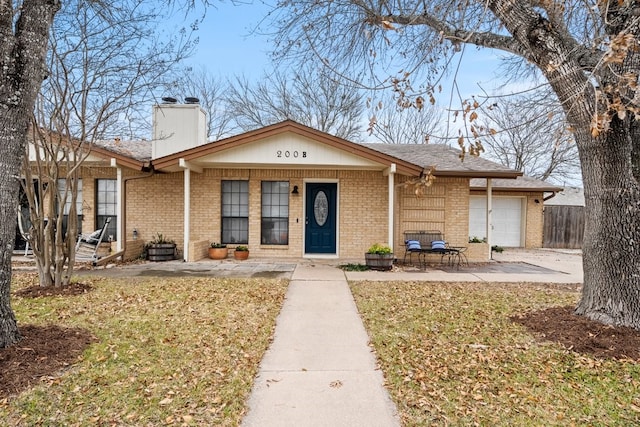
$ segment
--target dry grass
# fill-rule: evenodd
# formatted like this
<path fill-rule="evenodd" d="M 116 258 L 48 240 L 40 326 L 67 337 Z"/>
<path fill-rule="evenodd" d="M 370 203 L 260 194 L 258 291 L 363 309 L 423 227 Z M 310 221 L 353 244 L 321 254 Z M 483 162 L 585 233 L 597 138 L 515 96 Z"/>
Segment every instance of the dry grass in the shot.
<path fill-rule="evenodd" d="M 0 402 L 0 417 L 5 425 L 229 425 L 238 425 L 259 363 L 270 341 L 286 289 L 286 280 L 268 280 L 208 278 L 116 280 L 112 279 L 82 278 L 94 288 L 90 293 L 71 297 L 23 298 L 13 295 L 13 306 L 20 324 L 54 324 L 89 329 L 99 341 L 90 346 L 78 363 L 58 375 L 40 379 L 40 385 Z M 18 275 L 14 291 L 33 283 L 21 282 Z"/>
<path fill-rule="evenodd" d="M 523 327 L 511 321 L 510 317 L 524 312 L 575 303 L 579 295 L 575 290 L 523 284 L 473 284 L 396 282 L 392 283 L 359 282 L 352 285 L 354 295 L 387 380 L 387 388 L 398 407 L 404 426 L 442 425 L 467 426 L 473 425 L 492 426 L 588 425 L 624 426 L 640 424 L 640 365 L 631 360 L 602 360 L 576 353 L 559 345 L 539 341 Z"/>

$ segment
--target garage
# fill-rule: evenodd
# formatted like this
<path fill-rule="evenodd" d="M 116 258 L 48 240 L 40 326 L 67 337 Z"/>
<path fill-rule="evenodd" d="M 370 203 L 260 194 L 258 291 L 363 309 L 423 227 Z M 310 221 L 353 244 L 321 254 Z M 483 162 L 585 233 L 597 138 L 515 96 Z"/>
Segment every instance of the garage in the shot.
<path fill-rule="evenodd" d="M 523 226 L 526 222 L 523 217 L 523 206 L 525 199 L 521 197 L 493 197 L 492 202 L 493 208 L 492 221 L 493 225 L 492 232 L 492 245 L 496 245 L 506 247 L 522 247 L 524 234 L 523 230 Z M 481 239 L 486 237 L 486 197 L 482 196 L 471 196 L 470 201 L 469 224 L 469 233 L 470 237 L 477 237 Z"/>

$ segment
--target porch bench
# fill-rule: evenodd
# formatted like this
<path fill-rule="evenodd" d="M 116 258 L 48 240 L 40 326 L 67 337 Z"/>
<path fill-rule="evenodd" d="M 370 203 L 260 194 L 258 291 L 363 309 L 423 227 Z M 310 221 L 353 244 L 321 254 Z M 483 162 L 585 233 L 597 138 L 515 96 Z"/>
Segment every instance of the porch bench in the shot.
<path fill-rule="evenodd" d="M 405 252 L 403 261 L 406 265 L 407 254 L 409 257 L 409 262 L 413 265 L 413 255 L 417 254 L 419 264 L 426 266 L 426 257 L 430 254 L 440 255 L 440 261 L 443 262 L 445 254 L 450 264 L 455 264 L 459 267 L 462 262 L 466 263 L 466 256 L 464 252 L 467 248 L 459 247 L 450 247 L 445 241 L 443 233 L 437 230 L 412 230 L 404 232 L 405 244 Z"/>
<path fill-rule="evenodd" d="M 444 242 L 444 236 L 439 230 L 410 230 L 404 232 L 405 250 L 403 261 L 406 265 L 407 256 L 409 256 L 409 262 L 413 265 L 413 255 L 416 254 L 418 258 L 418 262 L 422 264 L 421 258 L 425 260 L 424 264 L 426 264 L 426 255 L 430 253 L 444 255 L 444 251 L 439 247 L 436 249 L 432 248 L 432 242 L 436 241 L 440 242 L 440 241 Z"/>

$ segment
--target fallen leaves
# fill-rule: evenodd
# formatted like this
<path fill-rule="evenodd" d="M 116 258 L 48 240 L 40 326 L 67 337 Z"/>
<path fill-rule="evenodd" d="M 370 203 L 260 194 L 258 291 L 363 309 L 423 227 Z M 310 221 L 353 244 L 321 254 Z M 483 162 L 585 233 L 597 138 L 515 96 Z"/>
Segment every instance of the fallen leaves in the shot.
<path fill-rule="evenodd" d="M 640 378 L 640 366 L 636 363 L 598 359 L 573 352 L 558 344 L 543 343 L 509 318 L 515 314 L 552 307 L 574 304 L 578 295 L 574 289 L 554 289 L 522 284 L 392 282 L 388 283 L 360 282 L 351 285 L 355 299 L 371 338 L 390 393 L 395 401 L 404 425 L 532 425 L 532 419 L 535 425 L 592 425 L 603 419 L 612 420 L 610 425 L 637 425 L 640 421 L 640 414 L 629 407 L 640 403 L 633 400 L 640 390 L 639 381 L 628 378 Z"/>
<path fill-rule="evenodd" d="M 68 425 L 92 425 L 92 420 L 105 425 L 238 425 L 260 361 L 271 339 L 287 286 L 285 280 L 207 278 L 175 278 L 95 279 L 83 277 L 83 281 L 91 285 L 92 291 L 71 297 L 13 298 L 14 309 L 22 323 L 44 323 L 64 317 L 64 325 L 89 329 L 100 341 L 92 345 L 77 364 L 36 387 L 10 399 L 10 405 L 0 405 L 0 417 L 8 426 L 45 424 Z M 14 284 L 14 290 L 28 287 L 28 282 Z M 49 414 L 45 423 L 41 417 L 45 410 Z"/>

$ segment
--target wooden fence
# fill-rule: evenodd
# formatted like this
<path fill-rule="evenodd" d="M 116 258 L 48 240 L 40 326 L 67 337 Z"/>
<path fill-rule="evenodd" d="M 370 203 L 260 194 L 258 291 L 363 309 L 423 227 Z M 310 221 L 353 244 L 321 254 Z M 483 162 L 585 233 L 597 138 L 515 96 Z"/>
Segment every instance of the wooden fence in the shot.
<path fill-rule="evenodd" d="M 544 211 L 543 247 L 550 248 L 569 248 L 576 249 L 582 247 L 584 231 L 584 207 L 580 206 L 546 205 Z"/>

